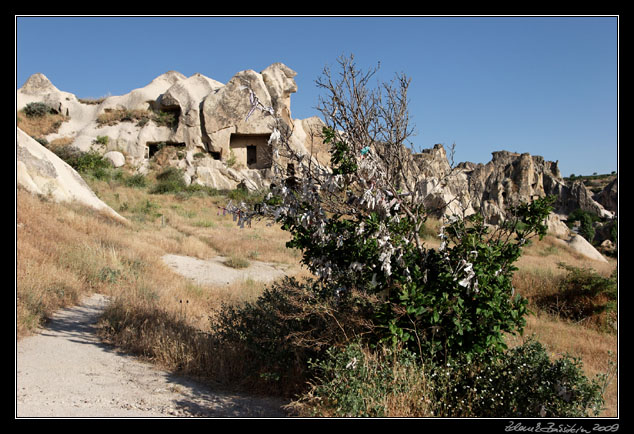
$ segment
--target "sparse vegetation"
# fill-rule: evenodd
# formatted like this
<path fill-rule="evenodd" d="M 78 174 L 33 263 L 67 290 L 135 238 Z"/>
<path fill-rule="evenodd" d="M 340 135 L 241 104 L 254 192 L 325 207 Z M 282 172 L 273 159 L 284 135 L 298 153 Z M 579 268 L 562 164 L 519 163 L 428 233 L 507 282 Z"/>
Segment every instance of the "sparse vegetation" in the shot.
<path fill-rule="evenodd" d="M 39 141 L 44 140 L 44 136 L 57 132 L 64 121 L 68 119 L 67 117 L 54 111 L 47 105 L 43 103 L 31 103 L 17 113 L 17 126 L 27 134 Z"/>
<path fill-rule="evenodd" d="M 225 260 L 224 264 L 232 268 L 239 269 L 241 269 L 248 268 L 250 264 L 248 260 L 237 256 L 233 256 Z"/>
<path fill-rule="evenodd" d="M 140 126 L 144 125 L 151 120 L 159 126 L 165 126 L 171 128 L 176 128 L 178 121 L 178 117 L 175 112 L 158 110 L 145 110 L 137 109 L 133 110 L 125 109 L 108 109 L 97 117 L 97 123 L 102 126 L 105 125 L 115 125 L 121 122 L 135 122 Z"/>
<path fill-rule="evenodd" d="M 82 174 L 93 175 L 96 173 L 103 173 L 103 170 L 108 169 L 112 167 L 110 163 L 102 157 L 100 153 L 96 151 L 91 151 L 85 152 L 71 146 L 66 146 L 62 147 L 57 147 L 53 149 L 54 153 L 68 164 L 74 169 Z"/>
<path fill-rule="evenodd" d="M 593 226 L 594 223 L 600 220 L 600 218 L 596 214 L 581 210 L 582 209 L 577 209 L 568 215 L 567 222 L 568 227 L 573 228 L 575 223 L 579 222 L 579 234 L 585 238 L 588 242 L 592 243 L 594 239 L 595 234 L 595 230 Z"/>
<path fill-rule="evenodd" d="M 352 146 L 353 134 L 338 136 L 337 129 L 325 129 L 326 143 L 331 143 L 335 181 L 323 179 L 328 202 L 316 190 L 280 187 L 269 194 L 238 189 L 229 193 L 185 184 L 182 171 L 171 167 L 146 177 L 107 167 L 97 153 L 79 153 L 68 147 L 63 155 L 84 176 L 98 196 L 130 220 L 128 227 L 74 204 L 60 205 L 18 189 L 17 230 L 17 326 L 19 337 L 29 334 L 57 308 L 77 302 L 85 292 L 101 292 L 114 297 L 98 326 L 104 340 L 173 371 L 232 387 L 277 394 L 295 400 L 288 408 L 298 415 L 323 416 L 562 417 L 615 416 L 617 393 L 612 378 L 611 352 L 616 349 L 616 335 L 604 325 L 616 323 L 617 283 L 614 259 L 606 265 L 586 261 L 547 237 L 543 220 L 550 210 L 549 197 L 515 207 L 512 222 L 496 231 L 486 226 L 480 216 L 437 222 L 421 207 L 401 199 L 402 189 L 391 188 L 389 197 L 380 197 L 381 177 L 373 177 L 372 190 L 363 191 L 353 178 L 370 163 L 354 154 L 371 152 L 368 147 Z M 268 285 L 248 281 L 230 286 L 198 286 L 170 271 L 160 259 L 166 252 L 204 258 L 221 255 L 229 258 L 225 264 L 241 270 L 255 257 L 296 266 L 293 274 Z M 270 225 L 236 226 L 232 215 L 225 213 L 229 201 L 243 203 L 241 210 L 256 212 L 253 205 L 288 206 Z M 108 112 L 114 117 L 103 122 L 150 121 L 144 114 Z M 401 116 L 402 94 L 388 92 L 393 110 L 385 116 Z M 527 340 L 518 331 L 536 335 Z"/>
<path fill-rule="evenodd" d="M 20 337 L 28 334 L 58 308 L 76 303 L 85 291 L 112 294 L 116 299 L 104 317 L 102 332 L 109 341 L 151 359 L 166 368 L 255 391 L 276 391 L 289 397 L 301 390 L 305 394 L 291 407 L 296 414 L 333 416 L 338 413 L 324 403 L 306 381 L 331 387 L 316 380 L 326 377 L 326 372 L 314 365 L 315 371 L 298 368 L 294 361 L 282 372 L 280 363 L 299 359 L 288 354 L 304 355 L 298 360 L 313 359 L 314 363 L 329 363 L 324 351 L 318 360 L 313 351 L 347 339 L 337 324 L 343 324 L 348 336 L 363 335 L 363 325 L 351 323 L 364 315 L 345 315 L 329 308 L 300 286 L 287 284 L 263 285 L 252 281 L 221 288 L 193 286 L 161 265 L 160 256 L 168 252 L 203 257 L 215 254 L 245 256 L 256 250 L 269 261 L 299 264 L 299 254 L 283 246 L 289 236 L 278 227 L 258 225 L 251 229 L 238 229 L 228 216 L 219 215 L 217 207 L 231 199 L 219 192 L 194 194 L 185 201 L 176 194 L 151 195 L 152 178 L 144 177 L 147 186 L 128 187 L 124 181 L 88 179 L 94 190 L 115 209 L 128 205 L 121 213 L 135 223 L 132 229 L 126 229 L 86 209 L 51 203 L 18 190 L 18 227 L 17 288 L 18 329 Z M 520 260 L 514 282 L 518 292 L 530 299 L 529 309 L 536 313 L 528 319 L 525 334 L 537 334 L 550 355 L 570 353 L 583 360 L 583 372 L 589 379 L 608 371 L 608 350 L 616 351 L 616 335 L 598 329 L 588 321 L 576 323 L 538 306 L 529 292 L 547 285 L 555 292 L 567 271 L 555 265 L 558 260 L 583 268 L 587 263 L 563 247 L 558 247 L 556 259 L 541 253 L 555 244 L 548 238 L 534 243 Z M 421 374 L 424 366 L 401 362 L 391 366 L 391 359 L 380 355 L 393 350 L 386 347 L 378 351 L 362 349 L 379 377 L 374 381 L 386 385 L 382 392 L 365 389 L 375 399 L 382 395 L 387 403 L 384 411 L 373 401 L 367 400 L 369 413 L 382 411 L 388 416 L 411 416 L 429 414 L 438 404 L 426 394 L 422 401 L 416 400 L 432 387 Z M 237 337 L 239 328 L 229 328 L 240 323 L 255 352 L 258 347 L 273 349 L 269 345 L 284 345 L 285 351 L 256 352 L 278 361 L 273 363 L 261 358 L 257 370 L 247 363 L 245 341 L 229 338 L 230 329 Z M 603 416 L 616 415 L 616 384 L 612 381 L 605 392 L 606 406 Z M 264 333 L 285 323 L 288 329 L 257 338 L 256 333 Z M 223 338 L 211 330 L 225 316 Z M 318 318 L 330 331 L 313 335 Z M 181 310 L 180 299 L 190 299 L 186 320 Z M 613 262 L 596 271 L 602 275 L 614 268 Z M 165 215 L 170 224 L 161 230 L 160 215 Z M 508 340 L 511 348 L 524 343 L 514 338 Z M 202 219 L 215 225 L 198 225 Z M 267 327 L 254 328 L 256 320 Z M 259 318 L 258 311 L 269 313 Z M 313 302 L 303 303 L 309 295 Z"/>
<path fill-rule="evenodd" d="M 78 101 L 83 104 L 90 105 L 98 105 L 102 103 L 107 98 L 105 95 L 104 97 L 94 98 L 78 98 Z"/>
<path fill-rule="evenodd" d="M 52 114 L 56 113 L 50 106 L 44 103 L 40 102 L 34 102 L 26 105 L 24 109 L 23 109 L 26 116 L 31 118 L 36 117 L 43 117 L 48 114 Z"/>

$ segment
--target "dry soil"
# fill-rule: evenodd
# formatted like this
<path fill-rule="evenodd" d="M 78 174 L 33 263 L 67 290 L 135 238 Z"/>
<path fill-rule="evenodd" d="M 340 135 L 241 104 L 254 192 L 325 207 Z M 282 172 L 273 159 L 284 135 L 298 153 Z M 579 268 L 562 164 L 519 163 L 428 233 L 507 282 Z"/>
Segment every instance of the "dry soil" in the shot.
<path fill-rule="evenodd" d="M 108 300 L 105 296 L 97 294 L 84 300 L 81 305 L 59 311 L 41 332 L 36 335 L 19 340 L 16 344 L 16 418 L 44 417 L 71 418 L 95 417 L 100 418 L 115 418 L 206 417 L 211 418 L 284 417 L 283 402 L 277 399 L 236 395 L 218 392 L 198 383 L 157 369 L 152 366 L 102 343 L 95 334 L 97 320 Z"/>

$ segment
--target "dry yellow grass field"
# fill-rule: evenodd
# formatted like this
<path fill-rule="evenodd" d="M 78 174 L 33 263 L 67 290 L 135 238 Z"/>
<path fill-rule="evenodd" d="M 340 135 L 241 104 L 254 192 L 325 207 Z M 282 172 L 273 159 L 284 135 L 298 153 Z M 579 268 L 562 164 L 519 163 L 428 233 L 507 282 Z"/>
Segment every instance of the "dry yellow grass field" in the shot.
<path fill-rule="evenodd" d="M 114 343 L 135 351 L 162 366 L 201 377 L 208 371 L 227 374 L 240 369 L 238 356 L 231 367 L 213 358 L 213 350 L 199 337 L 210 328 L 210 318 L 224 303 L 235 304 L 254 299 L 264 290 L 266 284 L 250 281 L 217 287 L 197 285 L 172 271 L 160 258 L 166 254 L 180 254 L 205 259 L 220 255 L 246 261 L 259 260 L 296 266 L 297 275 L 308 276 L 307 271 L 300 271 L 300 253 L 284 246 L 290 235 L 278 226 L 259 222 L 250 228 L 238 229 L 230 216 L 217 212 L 228 200 L 224 196 L 164 194 L 150 194 L 144 189 L 123 186 L 119 183 L 90 180 L 90 185 L 99 197 L 133 224 L 126 227 L 96 212 L 74 205 L 58 204 L 18 189 L 16 206 L 17 264 L 16 330 L 18 339 L 30 334 L 55 310 L 78 302 L 82 295 L 97 292 L 112 296 L 114 301 L 108 313 L 111 320 L 127 321 L 130 325 L 129 332 L 110 337 Z M 560 319 L 539 311 L 527 319 L 526 337 L 535 334 L 554 356 L 567 353 L 582 358 L 586 373 L 591 377 L 608 369 L 608 352 L 617 353 L 617 335 Z M 591 267 L 607 277 L 617 265 L 612 258 L 608 264 L 587 260 L 548 237 L 541 241 L 534 241 L 521 257 L 515 283 L 517 291 L 526 296 L 564 272 L 556 264 L 562 262 L 581 267 Z M 617 381 L 613 380 L 606 392 L 607 409 L 602 416 L 616 416 L 618 407 Z M 432 246 L 435 242 L 433 234 L 437 223 L 431 222 L 427 241 Z M 513 345 L 520 343 L 523 338 L 511 336 L 508 341 Z"/>

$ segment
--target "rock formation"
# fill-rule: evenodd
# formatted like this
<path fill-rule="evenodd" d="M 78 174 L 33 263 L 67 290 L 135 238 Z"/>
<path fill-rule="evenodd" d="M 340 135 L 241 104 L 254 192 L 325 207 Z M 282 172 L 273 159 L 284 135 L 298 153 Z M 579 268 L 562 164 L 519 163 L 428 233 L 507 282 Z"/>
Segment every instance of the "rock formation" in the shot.
<path fill-rule="evenodd" d="M 298 90 L 295 81 L 296 72 L 282 63 L 274 63 L 259 73 L 252 70 L 239 71 L 225 84 L 197 73 L 189 77 L 173 70 L 162 74 L 147 85 L 120 96 L 111 96 L 92 104 L 79 100 L 71 93 L 60 91 L 42 74 L 33 74 L 17 93 L 17 110 L 32 102 L 43 102 L 68 117 L 57 132 L 44 137 L 49 141 L 61 138 L 72 138 L 72 145 L 84 151 L 93 148 L 100 137 L 108 137 L 107 144 L 98 150 L 118 167 L 124 164 L 141 172 L 147 171 L 151 163 L 178 167 L 183 170 L 186 182 L 222 189 L 233 189 L 242 184 L 253 191 L 270 185 L 273 158 L 270 143 L 274 113 L 293 129 L 289 144 L 302 154 L 309 154 L 325 165 L 329 160 L 329 154 L 319 136 L 324 123 L 317 117 L 300 120 L 291 118 L 290 95 Z M 485 164 L 461 163 L 452 169 L 443 145 L 437 145 L 412 156 L 422 172 L 422 191 L 427 197 L 426 205 L 445 214 L 468 215 L 479 211 L 490 224 L 501 224 L 509 206 L 549 195 L 556 195 L 555 209 L 548 222 L 550 232 L 563 238 L 570 237 L 571 233 L 563 222 L 569 213 L 579 208 L 606 218 L 614 217 L 617 206 L 617 183 L 613 183 L 596 196 L 579 181 L 568 184 L 562 179 L 557 162 L 546 161 L 543 157 L 505 151 L 493 152 L 491 161 Z M 26 185 L 30 185 L 24 165 L 25 148 L 20 144 L 20 175 Z M 25 142 L 24 132 L 19 132 L 19 142 Z M 160 119 L 174 119 L 173 125 Z M 287 162 L 276 160 L 283 168 Z M 104 122 L 112 116 L 116 121 Z"/>
<path fill-rule="evenodd" d="M 18 128 L 17 133 L 16 153 L 17 157 L 16 168 L 16 184 L 34 194 L 46 196 L 57 202 L 65 202 L 76 201 L 104 213 L 122 223 L 127 223 L 126 219 L 121 216 L 99 199 L 76 171 L 54 154 Z"/>
<path fill-rule="evenodd" d="M 553 211 L 563 217 L 578 208 L 595 213 L 601 217 L 612 218 L 614 214 L 592 198 L 592 193 L 579 181 L 567 185 L 562 178 L 557 163 L 544 160 L 542 156 L 532 156 L 526 152 L 522 154 L 505 151 L 493 152 L 491 161 L 485 164 L 476 164 L 468 162 L 460 163 L 452 170 L 447 160 L 446 153 L 442 145 L 435 145 L 434 147 L 414 156 L 426 178 L 432 181 L 445 177 L 446 181 L 437 195 L 444 195 L 446 202 L 462 193 L 457 202 L 466 210 L 471 207 L 466 213 L 479 211 L 490 224 L 499 224 L 504 220 L 505 212 L 508 207 L 521 202 L 528 202 L 536 198 L 555 195 L 557 199 Z"/>
<path fill-rule="evenodd" d="M 442 145 L 437 145 L 413 156 L 424 176 L 424 192 L 429 194 L 428 205 L 431 209 L 440 209 L 444 215 L 468 215 L 479 211 L 489 224 L 498 225 L 504 221 L 507 209 L 513 205 L 552 195 L 557 196 L 553 211 L 547 220 L 548 232 L 566 242 L 568 246 L 593 259 L 605 261 L 599 252 L 589 243 L 571 231 L 564 222 L 568 214 L 577 209 L 588 211 L 608 220 L 614 217 L 614 211 L 605 208 L 593 198 L 591 193 L 580 180 L 569 185 L 562 179 L 557 163 L 544 160 L 542 156 L 532 156 L 527 153 L 519 154 L 506 151 L 492 152 L 492 160 L 486 164 L 461 163 L 452 169 L 447 159 L 446 153 Z M 614 209 L 617 202 L 616 184 L 612 184 L 595 197 L 602 199 Z"/>
<path fill-rule="evenodd" d="M 600 192 L 593 196 L 593 199 L 600 204 L 606 209 L 615 213 L 615 215 L 618 211 L 618 179 L 616 178 L 611 182 Z"/>
<path fill-rule="evenodd" d="M 320 149 L 320 141 L 310 134 L 312 128 L 321 129 L 318 118 L 302 120 L 291 119 L 290 95 L 298 90 L 294 78 L 297 73 L 282 63 L 274 63 L 260 73 L 250 70 L 238 72 L 226 85 L 198 73 L 188 77 L 176 71 L 170 71 L 156 78 L 147 85 L 120 96 L 110 96 L 95 104 L 84 103 L 69 93 L 60 91 L 42 74 L 34 74 L 17 93 L 17 110 L 32 102 L 42 102 L 69 112 L 69 120 L 63 123 L 57 132 L 44 137 L 49 142 L 62 138 L 72 138 L 72 146 L 84 151 L 92 149 L 99 137 L 108 137 L 107 145 L 98 150 L 104 153 L 115 151 L 125 154 L 126 164 L 142 172 L 147 172 L 151 159 L 159 149 L 173 147 L 179 149 L 179 154 L 167 151 L 161 162 L 184 169 L 186 181 L 217 188 L 231 189 L 244 184 L 251 190 L 268 186 L 272 161 L 269 143 L 272 127 L 272 113 L 279 115 L 293 130 L 291 145 L 307 154 L 313 145 Z M 119 113 L 125 113 L 121 120 L 113 122 L 99 121 Z M 157 121 L 162 116 L 176 118 L 175 126 Z"/>

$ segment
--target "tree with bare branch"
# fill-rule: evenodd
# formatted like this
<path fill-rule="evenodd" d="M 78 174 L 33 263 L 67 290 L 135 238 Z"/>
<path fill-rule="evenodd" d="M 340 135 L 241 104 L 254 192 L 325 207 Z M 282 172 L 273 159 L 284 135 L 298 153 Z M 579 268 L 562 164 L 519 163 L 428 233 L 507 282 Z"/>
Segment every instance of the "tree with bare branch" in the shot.
<path fill-rule="evenodd" d="M 293 235 L 287 246 L 302 250 L 304 264 L 318 277 L 323 297 L 336 297 L 344 302 L 351 290 L 378 296 L 373 320 L 378 326 L 377 340 L 388 338 L 405 343 L 420 353 L 435 359 L 451 357 L 455 353 L 480 353 L 490 348 L 504 349 L 503 333 L 523 330 L 527 302 L 512 291 L 513 262 L 519 258 L 522 246 L 529 237 L 546 233 L 543 222 L 549 211 L 549 202 L 544 200 L 514 208 L 514 218 L 494 236 L 478 215 L 458 215 L 448 219 L 439 234 L 442 242 L 440 249 L 427 248 L 420 236 L 431 211 L 427 205 L 429 193 L 422 169 L 413 157 L 410 139 L 413 133 L 409 115 L 407 94 L 411 79 L 399 74 L 390 82 L 373 85 L 377 69 L 361 72 L 352 56 L 339 58 L 337 75 L 327 67 L 316 84 L 325 93 L 318 101 L 324 124 L 320 139 L 330 147 L 330 162 L 327 166 L 291 143 L 292 127 L 275 115 L 271 138 L 275 180 L 265 201 L 253 210 L 240 203 L 229 207 L 241 224 L 254 218 L 274 220 Z M 289 184 L 283 162 L 291 162 L 294 168 L 293 182 Z M 440 176 L 439 188 L 451 177 L 450 173 Z"/>

